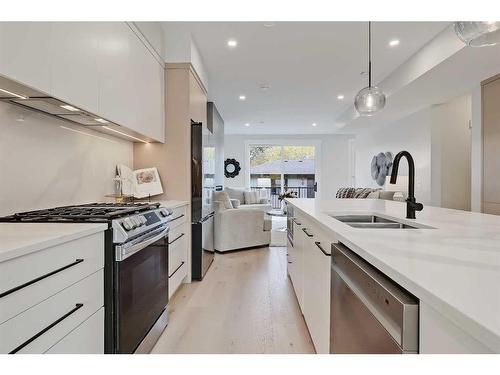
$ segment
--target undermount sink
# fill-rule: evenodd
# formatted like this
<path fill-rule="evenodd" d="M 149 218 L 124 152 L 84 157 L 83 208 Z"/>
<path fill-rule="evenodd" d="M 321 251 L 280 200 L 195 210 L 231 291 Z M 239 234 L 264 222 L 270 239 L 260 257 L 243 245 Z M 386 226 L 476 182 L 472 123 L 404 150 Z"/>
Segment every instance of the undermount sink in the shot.
<path fill-rule="evenodd" d="M 382 229 L 420 229 L 417 227 L 406 224 L 395 222 L 388 222 L 386 223 L 346 223 L 352 227 L 357 228 Z"/>
<path fill-rule="evenodd" d="M 431 227 L 423 226 L 416 226 L 408 224 L 403 223 L 398 221 L 386 218 L 375 215 L 362 215 L 353 214 L 349 215 L 332 215 L 333 218 L 342 222 L 354 228 L 371 229 L 431 229 Z"/>

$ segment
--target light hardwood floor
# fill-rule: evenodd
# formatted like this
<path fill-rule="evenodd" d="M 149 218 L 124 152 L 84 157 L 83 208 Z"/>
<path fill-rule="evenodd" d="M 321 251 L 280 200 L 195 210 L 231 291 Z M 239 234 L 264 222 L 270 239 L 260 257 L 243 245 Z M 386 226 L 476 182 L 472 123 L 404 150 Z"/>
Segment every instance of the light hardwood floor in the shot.
<path fill-rule="evenodd" d="M 216 254 L 216 258 L 203 281 L 183 285 L 169 303 L 170 316 L 168 325 L 154 348 L 152 353 L 275 353 L 314 353 L 313 345 L 286 272 L 286 247 L 266 247 L 257 249 L 221 254 Z"/>

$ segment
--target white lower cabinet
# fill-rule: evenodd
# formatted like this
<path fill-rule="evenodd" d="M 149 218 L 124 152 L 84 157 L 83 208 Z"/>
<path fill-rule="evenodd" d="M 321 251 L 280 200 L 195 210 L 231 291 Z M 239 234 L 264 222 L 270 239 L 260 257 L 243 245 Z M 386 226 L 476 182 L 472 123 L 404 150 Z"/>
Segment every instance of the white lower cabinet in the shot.
<path fill-rule="evenodd" d="M 57 343 L 44 353 L 48 354 L 99 354 L 104 352 L 104 308 L 101 308 Z"/>
<path fill-rule="evenodd" d="M 460 327 L 425 302 L 420 301 L 419 324 L 419 352 L 422 354 L 477 354 L 494 353 L 494 351 L 486 346 L 466 332 Z"/>
<path fill-rule="evenodd" d="M 80 238 L 9 260 L 0 263 L 0 353 L 30 353 L 37 354 L 46 352 L 91 353 L 104 353 L 104 347 L 104 233 L 100 232 L 95 234 Z"/>
<path fill-rule="evenodd" d="M 103 269 L 71 286 L 0 325 L 0 352 L 5 353 L 15 352 L 20 353 L 43 353 L 60 340 L 103 306 L 104 278 Z"/>
<path fill-rule="evenodd" d="M 330 328 L 330 267 L 331 263 L 330 250 L 332 239 L 323 233 L 320 228 L 298 215 L 294 221 L 294 237 L 293 246 L 289 243 L 288 250 L 288 272 L 303 315 L 317 353 L 322 354 L 329 354 Z"/>
<path fill-rule="evenodd" d="M 188 256 L 191 248 L 190 245 L 187 218 L 187 206 L 182 206 L 173 209 L 172 218 L 170 221 L 169 244 L 169 283 L 168 287 L 169 291 L 169 299 L 176 292 L 188 275 Z"/>
<path fill-rule="evenodd" d="M 330 321 L 330 263 L 331 259 L 330 255 L 325 255 L 318 246 L 326 248 L 326 244 L 313 237 L 309 239 L 304 247 L 304 302 L 303 313 L 312 339 L 317 353 L 324 354 L 329 353 Z"/>

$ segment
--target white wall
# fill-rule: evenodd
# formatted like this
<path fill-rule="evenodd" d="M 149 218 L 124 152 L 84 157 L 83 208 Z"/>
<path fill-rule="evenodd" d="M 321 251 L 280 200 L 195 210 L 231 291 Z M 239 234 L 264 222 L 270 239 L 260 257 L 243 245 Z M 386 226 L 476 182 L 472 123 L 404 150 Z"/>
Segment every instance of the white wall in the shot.
<path fill-rule="evenodd" d="M 471 112 L 471 95 L 465 95 L 453 99 L 443 104 L 433 106 L 431 110 L 432 132 L 432 143 L 431 156 L 432 160 L 431 179 L 431 203 L 435 206 L 466 210 L 470 210 L 471 194 L 471 132 L 470 128 Z"/>
<path fill-rule="evenodd" d="M 356 187 L 379 187 L 371 177 L 371 163 L 373 156 L 381 152 L 391 151 L 394 157 L 398 151 L 406 150 L 411 153 L 414 159 L 416 168 L 415 193 L 417 200 L 425 204 L 429 204 L 431 200 L 431 110 L 427 108 L 386 126 L 378 127 L 370 131 L 357 135 L 355 143 L 356 155 L 355 167 L 356 183 Z M 407 162 L 403 160 L 399 170 L 400 175 L 408 175 Z"/>
<path fill-rule="evenodd" d="M 234 178 L 225 178 L 225 186 L 230 187 L 245 187 L 245 176 L 247 165 L 247 158 L 245 154 L 245 149 L 246 141 L 264 140 L 270 143 L 277 142 L 284 142 L 288 141 L 292 143 L 310 141 L 312 145 L 317 142 L 320 144 L 321 151 L 320 162 L 320 179 L 319 188 L 322 198 L 333 198 L 338 188 L 344 186 L 348 186 L 350 178 L 349 165 L 349 147 L 348 143 L 352 136 L 344 135 L 302 135 L 298 136 L 292 135 L 288 136 L 282 135 L 226 135 L 224 142 L 224 158 L 234 158 L 239 161 L 242 169 L 239 175 Z"/>
<path fill-rule="evenodd" d="M 379 187 L 371 177 L 371 160 L 376 153 L 390 151 L 393 155 L 402 150 L 409 151 L 414 158 L 416 170 L 415 183 L 415 195 L 418 201 L 428 205 L 466 210 L 470 210 L 471 184 L 471 133 L 469 127 L 469 122 L 471 118 L 471 95 L 465 95 L 453 99 L 445 103 L 426 108 L 404 118 L 387 125 L 377 127 L 370 131 L 358 134 L 355 141 L 356 157 L 356 187 Z M 408 175 L 407 162 L 403 160 L 398 174 L 403 175 Z"/>
<path fill-rule="evenodd" d="M 113 193 L 113 180 L 116 164 L 121 163 L 132 167 L 133 152 L 132 143 L 84 128 L 65 121 L 23 109 L 0 101 L 0 215 L 6 215 L 15 212 L 45 208 L 62 205 L 105 201 L 104 195 Z M 90 134 L 84 135 L 74 130 Z"/>
<path fill-rule="evenodd" d="M 481 86 L 477 85 L 471 92 L 471 174 L 471 211 L 478 212 L 482 212 L 482 198 L 483 158 L 483 152 L 482 145 L 483 141 L 482 130 L 482 105 Z"/>

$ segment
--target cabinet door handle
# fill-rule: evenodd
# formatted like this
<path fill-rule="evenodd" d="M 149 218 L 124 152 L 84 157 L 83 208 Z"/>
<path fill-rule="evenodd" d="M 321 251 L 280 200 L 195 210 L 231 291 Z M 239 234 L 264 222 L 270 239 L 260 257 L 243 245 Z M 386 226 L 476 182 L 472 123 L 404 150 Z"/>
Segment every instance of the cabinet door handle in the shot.
<path fill-rule="evenodd" d="M 288 264 L 292 264 L 293 262 L 292 261 L 288 261 Z"/>
<path fill-rule="evenodd" d="M 83 262 L 85 260 L 83 259 L 76 259 L 74 262 L 62 267 L 48 273 L 18 286 L 8 290 L 2 293 L 0 293 L 0 298 L 2 298 L 10 294 L 20 290 L 29 286 L 44 279 L 54 275 L 60 272 L 76 265 Z"/>
<path fill-rule="evenodd" d="M 40 331 L 32 337 L 8 353 L 10 354 L 14 354 L 16 353 L 28 345 L 42 335 L 61 322 L 67 318 L 78 310 L 83 307 L 83 303 L 77 303 L 74 308 L 49 325 Z"/>
<path fill-rule="evenodd" d="M 169 274 L 169 278 L 170 278 L 182 267 L 185 263 L 183 260 L 181 263 L 174 271 L 170 276 Z"/>
<path fill-rule="evenodd" d="M 170 245 L 177 241 L 178 240 L 186 234 L 182 233 L 180 235 L 170 242 L 168 244 Z"/>
<path fill-rule="evenodd" d="M 182 214 L 181 215 L 170 220 L 168 221 L 171 222 L 177 220 L 185 216 L 186 215 Z"/>
<path fill-rule="evenodd" d="M 321 251 L 325 256 L 331 256 L 331 254 L 329 254 L 325 251 L 321 245 L 321 242 L 316 241 L 315 244 Z"/>
<path fill-rule="evenodd" d="M 313 237 L 313 234 L 309 233 L 307 230 L 307 228 L 304 228 L 302 229 L 305 234 L 309 237 Z"/>

